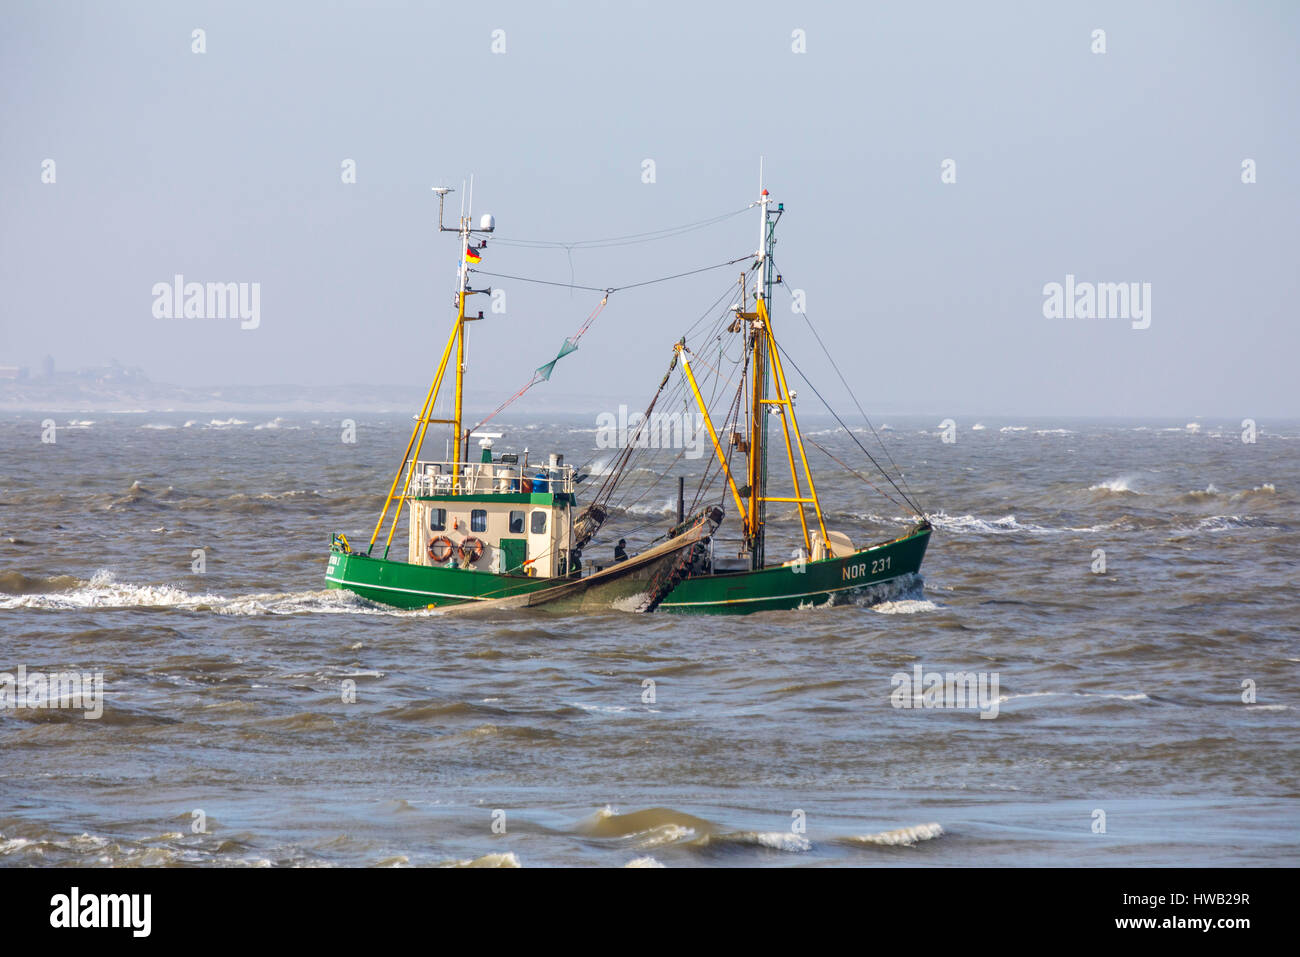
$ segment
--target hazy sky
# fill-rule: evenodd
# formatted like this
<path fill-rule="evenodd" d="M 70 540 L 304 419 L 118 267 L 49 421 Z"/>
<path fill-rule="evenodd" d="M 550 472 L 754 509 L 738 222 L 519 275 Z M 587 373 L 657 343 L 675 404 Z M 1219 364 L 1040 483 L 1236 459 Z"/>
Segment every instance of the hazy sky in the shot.
<path fill-rule="evenodd" d="M 0 364 L 36 365 L 49 352 L 62 369 L 117 359 L 170 383 L 428 383 L 452 318 L 456 239 L 436 234 L 435 184 L 459 185 L 473 171 L 475 212 L 492 211 L 501 237 L 575 241 L 662 229 L 740 209 L 755 198 L 760 155 L 775 199 L 786 203 L 777 260 L 869 410 L 972 414 L 1279 417 L 1300 414 L 1297 252 L 1300 223 L 1300 3 L 494 3 L 4 3 L 0 10 Z M 725 288 L 741 267 L 617 295 L 547 388 L 644 402 L 664 369 L 674 340 Z M 507 312 L 471 328 L 471 386 L 512 391 L 582 323 L 599 296 L 495 280 L 507 293 Z M 604 288 L 720 262 L 757 248 L 756 212 L 668 241 L 571 253 L 575 281 Z M 157 320 L 152 287 L 181 273 L 187 280 L 260 283 L 260 327 L 244 331 L 237 320 Z M 1151 284 L 1149 329 L 1121 320 L 1045 318 L 1043 286 L 1075 281 Z M 566 251 L 488 245 L 485 269 L 567 282 Z M 778 298 L 777 331 L 806 370 L 827 370 L 786 298 Z M 341 182 L 343 160 L 356 161 L 356 184 Z M 1254 160 L 1257 183 L 1242 183 L 1243 160 Z M 940 181 L 944 160 L 955 160 L 956 183 Z M 194 29 L 205 30 L 206 53 L 192 52 Z M 504 31 L 505 53 L 493 53 L 493 30 Z M 644 160 L 655 162 L 655 183 L 643 183 Z"/>

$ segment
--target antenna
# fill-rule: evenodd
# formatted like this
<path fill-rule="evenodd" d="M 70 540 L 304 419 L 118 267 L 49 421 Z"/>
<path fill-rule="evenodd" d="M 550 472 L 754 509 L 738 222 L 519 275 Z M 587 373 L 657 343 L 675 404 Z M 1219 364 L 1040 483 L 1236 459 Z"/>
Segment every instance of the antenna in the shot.
<path fill-rule="evenodd" d="M 443 225 L 443 211 L 446 194 L 455 190 L 452 187 L 439 186 L 430 188 L 439 195 L 439 215 L 438 222 L 440 231 L 448 231 L 448 228 Z"/>

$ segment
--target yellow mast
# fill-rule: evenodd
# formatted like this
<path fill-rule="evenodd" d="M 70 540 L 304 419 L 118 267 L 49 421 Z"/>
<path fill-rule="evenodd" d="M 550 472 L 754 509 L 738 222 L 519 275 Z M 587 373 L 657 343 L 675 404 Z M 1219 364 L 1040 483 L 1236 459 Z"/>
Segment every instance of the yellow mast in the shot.
<path fill-rule="evenodd" d="M 741 517 L 743 527 L 748 527 L 749 520 L 746 514 L 746 508 L 727 462 L 727 458 L 722 449 L 708 409 L 692 373 L 684 344 L 678 343 L 675 348 L 680 357 L 682 368 L 700 409 L 717 457 L 725 474 Z"/>
<path fill-rule="evenodd" d="M 822 543 L 829 542 L 816 487 L 800 431 L 768 309 L 768 295 L 773 284 L 770 260 L 775 220 L 768 217 L 769 194 L 763 188 L 758 204 L 762 212 L 762 245 L 760 252 L 758 284 L 754 312 L 745 312 L 742 306 L 735 308 L 740 327 L 750 339 L 750 400 L 744 407 L 749 426 L 749 445 L 747 459 L 748 484 L 743 497 L 729 468 L 703 398 L 680 344 L 676 347 L 682 355 L 683 367 L 741 515 L 742 529 L 756 569 L 762 567 L 764 556 L 764 503 L 775 502 L 797 504 L 805 551 L 813 561 L 824 556 L 812 554 L 811 536 L 805 508 L 812 506 Z M 770 407 L 780 415 L 793 490 L 792 496 L 767 495 L 765 427 Z M 805 496 L 800 479 L 800 470 L 808 488 Z M 796 447 L 800 455 L 797 467 L 794 452 Z M 781 203 L 776 210 L 777 217 L 784 211 Z M 774 396 L 768 399 L 769 387 Z"/>
<path fill-rule="evenodd" d="M 758 305 L 759 320 L 766 331 L 766 338 L 775 376 L 776 398 L 767 402 L 780 407 L 795 497 L 767 497 L 766 501 L 796 502 L 799 506 L 800 519 L 803 529 L 806 549 L 811 553 L 811 547 L 804 510 L 805 505 L 811 504 L 815 512 L 822 541 L 828 541 L 824 520 L 811 469 L 807 457 L 787 383 L 765 303 L 761 299 Z M 793 432 L 808 485 L 809 497 L 801 497 L 798 474 L 795 468 L 790 443 L 790 433 Z M 809 554 L 814 559 L 820 557 Z"/>
<path fill-rule="evenodd" d="M 475 232 L 491 232 L 495 229 L 492 217 L 486 215 L 480 230 L 472 229 L 472 213 L 463 209 L 456 229 L 443 226 L 443 210 L 446 193 L 453 191 L 448 187 L 437 187 L 433 190 L 439 194 L 439 232 L 458 232 L 460 240 L 457 303 L 457 316 L 450 336 L 443 350 L 434 378 L 394 479 L 366 553 L 373 549 L 388 512 L 396 498 L 397 503 L 385 545 L 384 558 L 388 554 L 403 507 L 406 503 L 428 426 L 435 423 L 452 425 L 454 441 L 452 485 L 453 494 L 459 487 L 463 441 L 468 437 L 462 435 L 463 387 L 465 367 L 466 323 L 479 317 L 466 317 L 467 295 L 491 290 L 476 290 L 468 287 L 468 257 L 470 237 Z M 449 419 L 432 418 L 431 414 L 438 398 L 454 344 L 456 353 L 453 417 Z M 401 476 L 404 470 L 406 474 L 404 483 Z"/>
<path fill-rule="evenodd" d="M 461 288 L 458 294 L 458 314 L 456 327 L 457 352 L 455 376 L 454 409 L 453 417 L 454 441 L 452 487 L 453 494 L 457 491 L 460 474 L 463 385 L 465 345 L 465 304 L 466 298 L 465 281 L 464 250 L 462 250 L 462 273 Z"/>

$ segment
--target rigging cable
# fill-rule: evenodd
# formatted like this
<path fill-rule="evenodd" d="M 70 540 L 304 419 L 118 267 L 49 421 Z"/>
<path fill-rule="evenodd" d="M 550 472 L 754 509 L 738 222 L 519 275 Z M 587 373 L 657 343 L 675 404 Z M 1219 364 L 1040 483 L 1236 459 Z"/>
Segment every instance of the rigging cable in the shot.
<path fill-rule="evenodd" d="M 866 414 L 855 394 L 849 385 L 844 375 L 809 318 L 805 309 L 802 313 L 806 323 L 813 334 L 822 350 L 830 362 L 841 382 L 844 386 L 874 437 L 891 465 L 897 473 L 908 493 L 912 492 L 906 481 L 905 475 L 901 469 L 899 468 L 873 426 L 869 418 Z M 914 510 L 924 516 L 924 512 L 902 489 L 898 489 L 900 493 Z M 823 401 L 827 408 L 846 431 L 852 436 L 852 432 L 839 418 L 821 396 L 817 393 L 819 398 Z M 873 463 L 885 476 L 897 490 L 898 487 L 891 478 L 869 453 L 866 453 Z M 781 282 L 788 294 L 793 298 L 793 295 L 788 284 Z M 776 268 L 775 260 L 771 263 L 779 276 L 782 272 Z M 812 386 L 812 383 L 804 377 L 806 382 L 817 392 L 816 388 Z M 786 352 L 782 346 L 782 353 Z M 861 449 L 861 443 L 857 443 Z M 800 373 L 801 377 L 803 377 L 802 371 Z M 863 448 L 864 453 L 867 451 Z"/>
<path fill-rule="evenodd" d="M 926 518 L 925 513 L 894 480 L 891 476 L 870 453 L 838 415 L 817 389 L 809 377 L 804 374 L 784 346 L 778 346 L 783 357 L 790 362 L 797 373 L 813 391 L 826 407 L 829 412 L 871 462 L 910 507 L 919 518 Z"/>
<path fill-rule="evenodd" d="M 485 271 L 471 268 L 469 272 L 492 277 L 581 290 L 602 292 L 608 294 L 689 276 L 735 264 L 751 257 L 751 253 L 718 264 L 654 279 L 612 287 L 598 287 L 544 280 Z"/>
<path fill-rule="evenodd" d="M 630 245 L 669 238 L 725 221 L 749 210 L 754 204 L 746 207 L 693 223 L 646 232 L 606 238 L 568 242 L 545 240 L 532 240 L 503 237 L 495 237 L 492 242 L 509 245 L 540 248 L 562 248 L 570 250 L 574 249 Z"/>

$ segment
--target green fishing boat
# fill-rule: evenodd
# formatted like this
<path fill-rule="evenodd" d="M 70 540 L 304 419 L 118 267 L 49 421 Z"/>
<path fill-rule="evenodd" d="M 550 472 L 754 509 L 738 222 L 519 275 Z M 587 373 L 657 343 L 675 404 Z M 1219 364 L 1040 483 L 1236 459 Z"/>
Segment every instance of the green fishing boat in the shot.
<path fill-rule="evenodd" d="M 740 276 L 738 301 L 730 308 L 731 320 L 714 336 L 712 329 L 696 338 L 713 350 L 705 364 L 718 380 L 740 377 L 734 394 L 711 390 L 725 399 L 725 420 L 718 427 L 692 366 L 693 355 L 684 338 L 674 345 L 672 368 L 679 368 L 707 431 L 722 481 L 722 500 L 730 499 L 743 534 L 735 558 L 719 561 L 710 547 L 655 605 L 661 611 L 700 614 L 735 614 L 855 602 L 865 598 L 889 598 L 919 583 L 919 573 L 932 530 L 928 520 L 909 494 L 864 446 L 858 445 L 898 495 L 891 499 L 913 513 L 914 523 L 897 538 L 857 547 L 845 533 L 828 529 L 795 409 L 796 394 L 789 386 L 770 311 L 773 289 L 784 282 L 774 266 L 775 229 L 784 211 L 760 185 L 761 244 L 749 272 Z M 767 561 L 768 505 L 775 503 L 795 506 L 803 544 L 784 562 Z M 777 495 L 769 491 L 772 420 L 778 421 L 790 487 Z M 728 349 L 738 354 L 732 373 L 719 367 Z M 666 377 L 643 418 L 648 422 L 666 382 Z M 836 417 L 851 439 L 853 432 Z M 726 336 L 740 347 L 734 351 Z M 618 463 L 625 470 L 629 458 Z"/>
<path fill-rule="evenodd" d="M 496 223 L 485 215 L 476 228 L 464 207 L 457 228 L 442 225 L 446 187 L 439 187 L 439 231 L 459 234 L 460 262 L 456 320 L 366 550 L 354 551 L 344 535 L 333 537 L 326 574 L 327 585 L 399 608 L 518 608 L 553 603 L 576 607 L 613 605 L 624 610 L 703 614 L 737 614 L 880 599 L 916 585 L 932 527 L 903 485 L 843 426 L 915 517 L 909 529 L 887 540 L 857 547 L 845 532 L 828 529 L 772 321 L 771 297 L 783 280 L 774 265 L 775 230 L 784 210 L 760 185 L 761 241 L 758 251 L 720 265 L 753 259 L 739 279 L 739 298 L 705 339 L 722 357 L 724 336 L 737 345 L 730 381 L 738 374 L 739 384 L 730 396 L 714 385 L 709 394 L 728 399 L 719 418 L 711 408 L 691 360 L 701 362 L 684 336 L 674 344 L 668 369 L 633 434 L 624 443 L 589 504 L 579 511 L 577 489 L 583 479 L 557 452 L 530 464 L 527 452 L 495 454 L 483 421 L 466 428 L 462 417 L 467 323 L 483 318 L 467 316 L 467 297 L 492 291 L 468 284 Z M 618 506 L 612 497 L 647 446 L 644 433 L 676 369 L 683 394 L 692 397 L 713 453 L 689 509 L 679 477 L 676 522 L 643 551 L 609 565 L 582 562 L 582 553 Z M 793 505 L 803 541 L 787 561 L 767 561 L 768 505 Z M 617 289 L 609 287 L 580 330 L 501 408 L 550 375 L 556 361 L 577 348 L 577 342 Z M 452 457 L 441 462 L 420 459 L 426 433 L 433 424 L 450 426 Z M 769 490 L 769 454 L 777 421 L 790 489 Z M 734 555 L 719 557 L 715 537 L 731 506 L 740 544 Z M 455 384 L 449 416 L 433 417 L 449 366 Z M 390 555 L 401 515 L 407 515 L 405 560 Z M 479 458 L 471 460 L 469 442 L 479 436 Z M 722 376 L 717 362 L 702 361 L 708 373 Z M 375 554 L 390 513 L 391 520 L 379 554 Z"/>
<path fill-rule="evenodd" d="M 469 283 L 472 266 L 481 261 L 488 237 L 496 230 L 493 216 L 486 215 L 473 227 L 472 211 L 463 206 L 457 227 L 443 225 L 445 198 L 452 189 L 439 186 L 439 232 L 455 232 L 459 238 L 457 314 L 431 384 L 366 550 L 354 550 L 344 534 L 333 535 L 325 575 L 328 588 L 348 590 L 374 602 L 407 609 L 430 609 L 514 599 L 532 593 L 558 595 L 557 585 L 576 581 L 579 587 L 563 590 L 568 597 L 585 589 L 580 550 L 594 535 L 606 515 L 601 508 L 589 508 L 575 519 L 576 486 L 580 478 L 557 452 L 538 462 L 529 462 L 528 452 L 493 454 L 492 439 L 500 434 L 483 432 L 482 423 L 466 428 L 462 423 L 467 325 L 484 317 L 466 314 L 469 296 L 492 293 L 490 288 L 472 288 Z M 627 574 L 670 581 L 660 569 L 681 567 L 680 551 L 694 551 L 722 518 L 719 510 L 703 510 L 678 536 L 646 558 L 634 558 L 592 580 L 592 585 L 605 589 Z M 420 458 L 428 430 L 434 424 L 450 426 L 450 460 L 427 460 Z M 452 372 L 452 405 L 449 417 L 434 417 L 450 364 Z M 557 359 L 577 348 L 577 340 L 608 300 L 607 294 L 579 332 L 567 339 Z M 401 515 L 407 515 L 404 559 L 391 554 Z M 555 360 L 540 368 L 515 398 L 549 376 Z M 481 451 L 477 461 L 471 461 L 468 444 L 477 434 Z M 391 514 L 387 535 L 380 539 Z"/>

